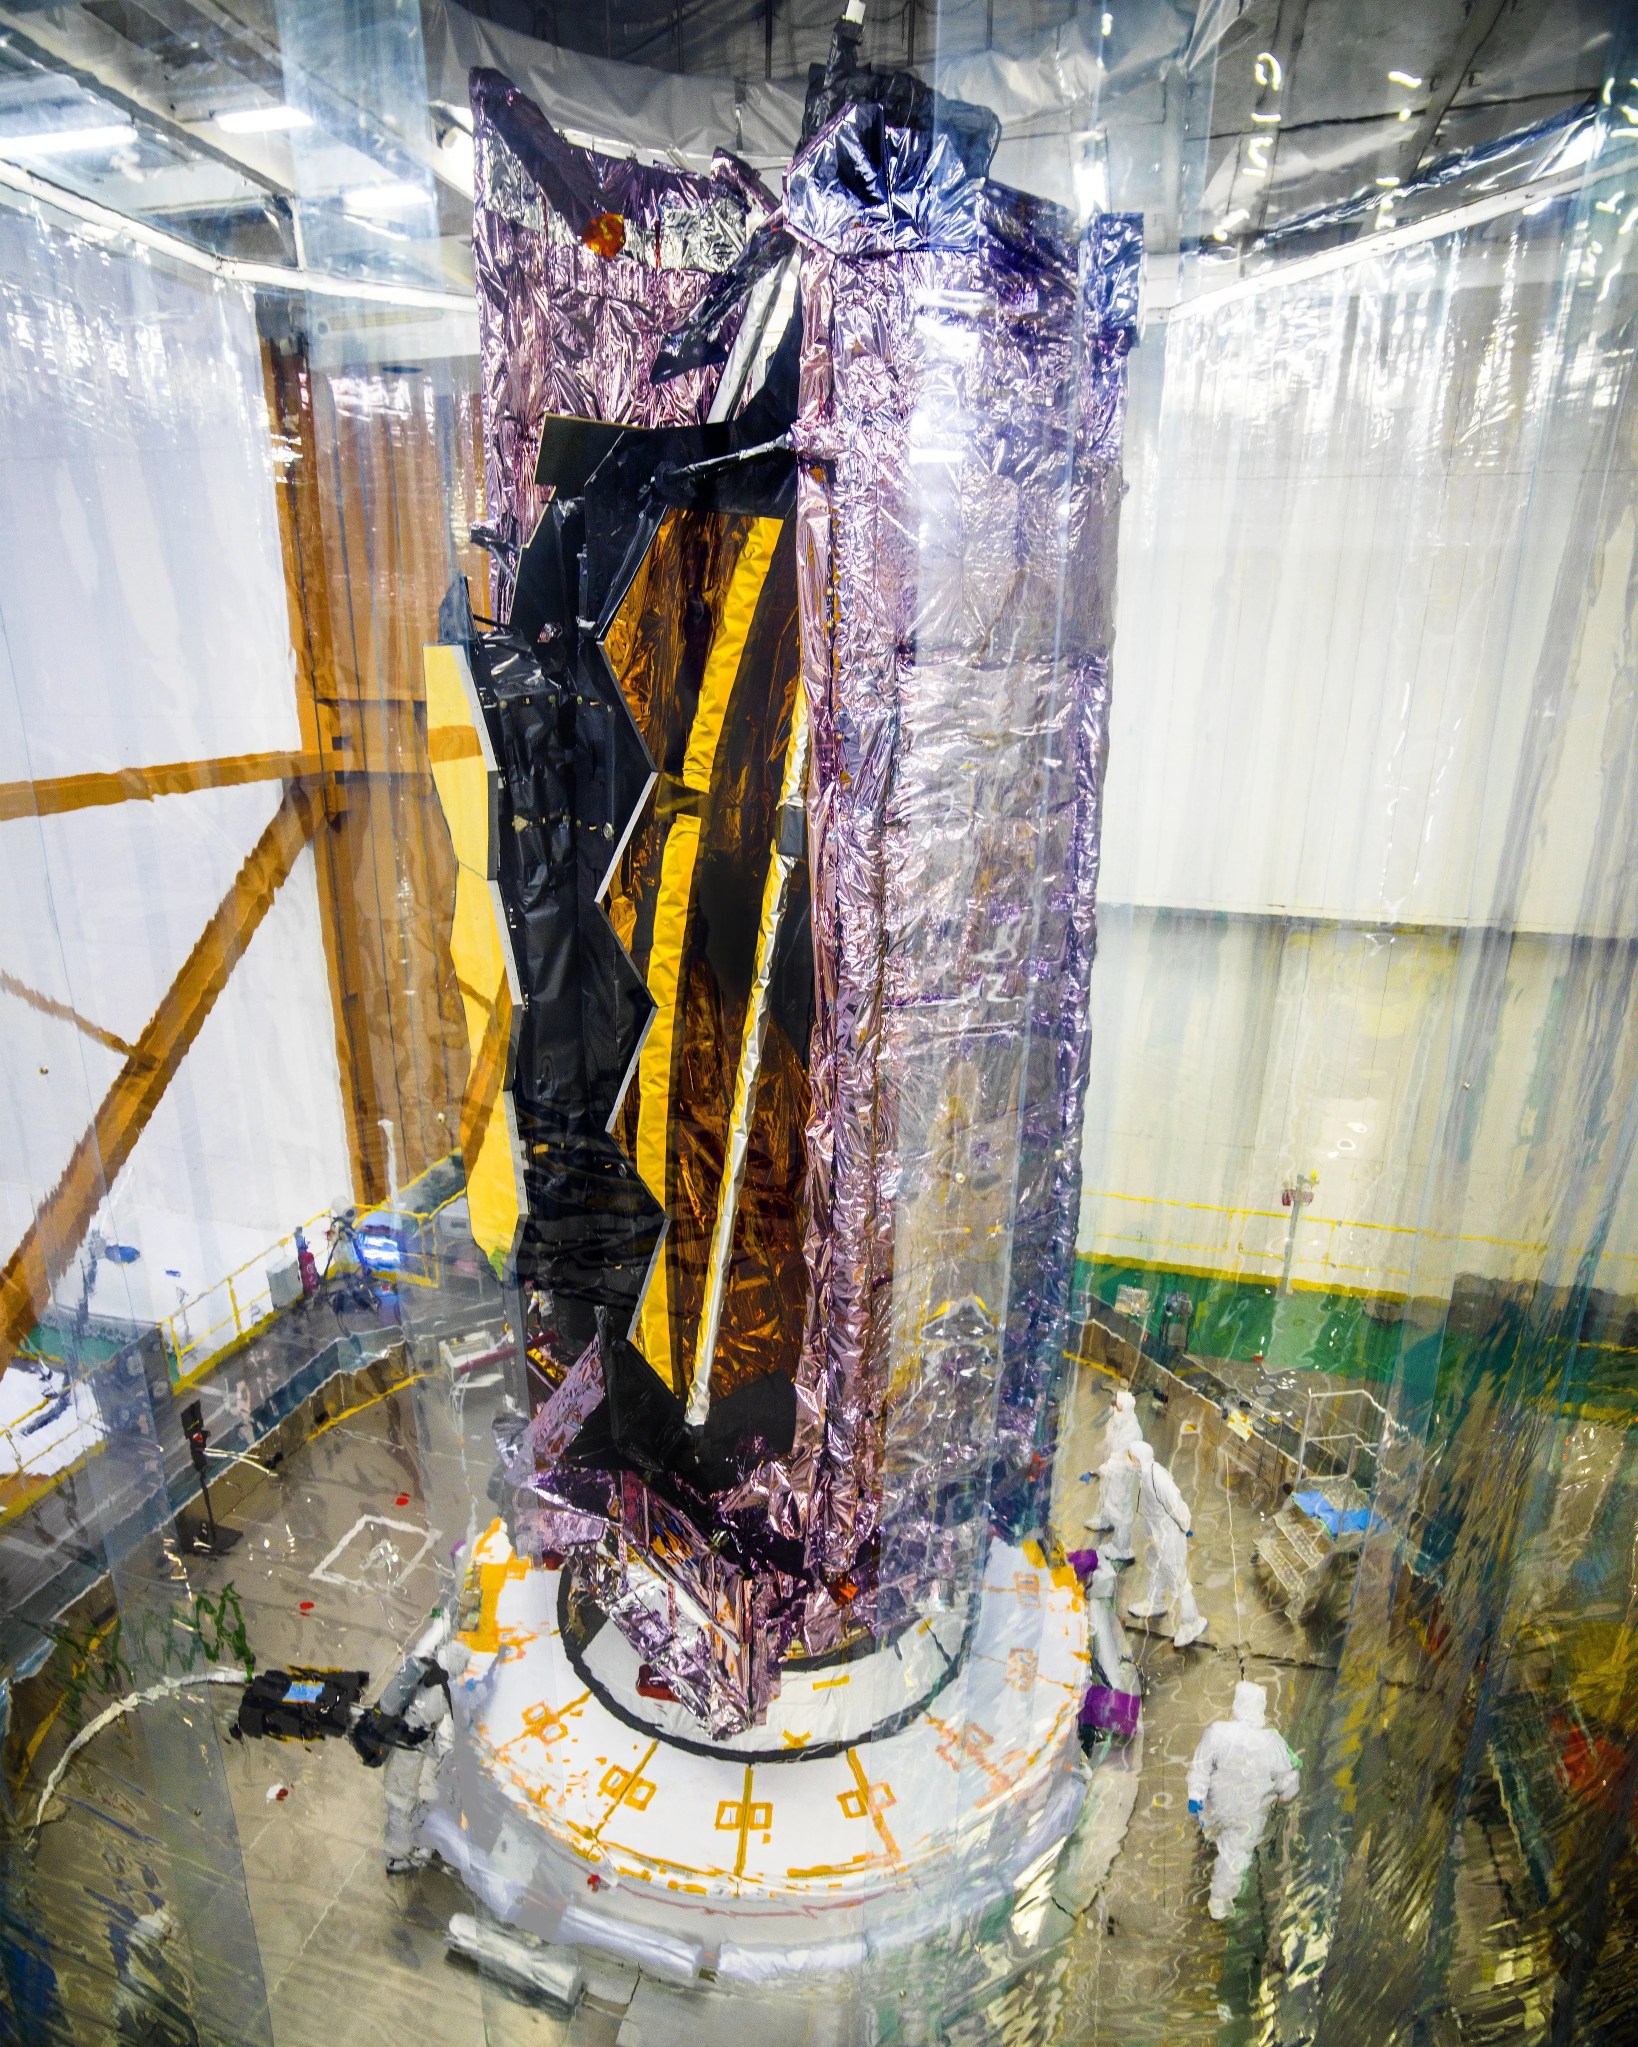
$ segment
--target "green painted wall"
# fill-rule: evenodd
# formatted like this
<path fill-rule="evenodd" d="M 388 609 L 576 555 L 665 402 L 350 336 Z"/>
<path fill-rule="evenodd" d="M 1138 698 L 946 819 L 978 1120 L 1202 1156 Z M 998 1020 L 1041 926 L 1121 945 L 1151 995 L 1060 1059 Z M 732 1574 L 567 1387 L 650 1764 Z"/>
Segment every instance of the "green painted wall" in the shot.
<path fill-rule="evenodd" d="M 1315 1368 L 1372 1385 L 1385 1385 L 1393 1376 L 1405 1333 L 1401 1322 L 1381 1320 L 1368 1312 L 1364 1295 L 1299 1287 L 1282 1303 L 1272 1280 L 1185 1272 L 1082 1254 L 1077 1264 L 1076 1299 L 1081 1306 L 1093 1298 L 1112 1306 L 1121 1285 L 1144 1287 L 1153 1297 L 1148 1333 L 1158 1339 L 1162 1304 L 1168 1292 L 1184 1290 L 1195 1303 L 1188 1347 L 1197 1355 L 1264 1364 L 1273 1369 Z M 1575 1408 L 1638 1415 L 1638 1348 L 1607 1336 L 1577 1344 L 1567 1380 Z M 1459 1395 L 1475 1376 L 1493 1370 L 1497 1332 L 1444 1329 L 1412 1333 L 1416 1379 L 1431 1370 L 1440 1405 Z M 1557 1382 L 1564 1363 L 1542 1358 L 1543 1383 Z"/>
<path fill-rule="evenodd" d="M 1161 1304 L 1174 1289 L 1186 1292 L 1194 1302 L 1189 1348 L 1198 1354 L 1285 1368 L 1312 1367 L 1367 1381 L 1384 1381 L 1391 1376 L 1399 1342 L 1399 1325 L 1381 1323 L 1365 1313 L 1363 1296 L 1298 1289 L 1282 1303 L 1272 1280 L 1206 1275 L 1083 1255 L 1077 1263 L 1077 1300 L 1096 1299 L 1113 1306 L 1118 1288 L 1127 1285 L 1147 1288 L 1153 1299 L 1149 1333 L 1158 1336 Z"/>

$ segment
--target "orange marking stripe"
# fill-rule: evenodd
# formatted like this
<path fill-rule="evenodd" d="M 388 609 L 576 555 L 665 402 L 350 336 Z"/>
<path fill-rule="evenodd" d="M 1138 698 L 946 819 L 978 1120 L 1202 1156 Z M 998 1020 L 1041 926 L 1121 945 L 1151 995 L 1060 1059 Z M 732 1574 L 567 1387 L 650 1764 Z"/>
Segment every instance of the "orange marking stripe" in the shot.
<path fill-rule="evenodd" d="M 839 1794 L 839 1801 L 845 1814 L 850 1817 L 869 1816 L 888 1856 L 895 1860 L 899 1860 L 899 1851 L 882 1815 L 884 1810 L 895 1803 L 890 1787 L 885 1783 L 871 1784 L 855 1750 L 850 1748 L 847 1752 L 847 1760 L 857 1787 L 857 1792 Z M 850 1801 L 857 1798 L 857 1810 L 850 1810 Z"/>
<path fill-rule="evenodd" d="M 598 1789 L 613 1799 L 606 1813 L 592 1833 L 593 1840 L 599 1838 L 604 1828 L 623 1804 L 639 1811 L 646 1810 L 657 1788 L 653 1781 L 643 1777 L 642 1772 L 657 1750 L 657 1740 L 651 1743 L 634 1768 L 628 1771 L 613 1765 L 606 1773 Z"/>

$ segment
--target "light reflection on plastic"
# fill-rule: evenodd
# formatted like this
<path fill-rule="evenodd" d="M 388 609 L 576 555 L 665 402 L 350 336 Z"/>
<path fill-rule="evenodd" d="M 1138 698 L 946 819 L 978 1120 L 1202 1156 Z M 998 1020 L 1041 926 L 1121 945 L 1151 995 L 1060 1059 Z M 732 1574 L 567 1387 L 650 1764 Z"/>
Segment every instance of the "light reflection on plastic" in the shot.
<path fill-rule="evenodd" d="M 67 129 L 44 131 L 0 138 L 0 156 L 19 158 L 98 153 L 134 142 L 138 133 L 131 123 L 116 123 Z"/>
<path fill-rule="evenodd" d="M 427 202 L 428 195 L 423 187 L 411 181 L 391 181 L 354 188 L 342 194 L 342 206 L 350 214 L 365 217 L 402 212 Z"/>

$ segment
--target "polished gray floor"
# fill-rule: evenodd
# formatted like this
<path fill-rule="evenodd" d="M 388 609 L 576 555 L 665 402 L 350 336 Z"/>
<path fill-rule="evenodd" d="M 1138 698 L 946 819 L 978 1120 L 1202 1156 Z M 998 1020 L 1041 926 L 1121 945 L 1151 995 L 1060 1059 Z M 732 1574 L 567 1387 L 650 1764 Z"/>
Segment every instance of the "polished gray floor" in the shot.
<path fill-rule="evenodd" d="M 389 1878 L 381 1861 L 382 1784 L 343 1743 L 236 1742 L 227 1736 L 238 1693 L 224 1686 L 158 1704 L 100 1733 L 71 1766 L 57 1811 L 38 1837 L 32 1905 L 52 1931 L 53 1961 L 76 2041 L 112 2041 L 116 1959 L 128 1926 L 169 1898 L 197 1935 L 186 1963 L 214 2007 L 235 2012 L 228 2038 L 278 2047 L 389 2047 L 568 2042 L 636 2047 L 670 2037 L 687 2016 L 618 1966 L 593 1967 L 586 2001 L 569 2021 L 525 2004 L 446 1957 L 442 1930 L 465 1894 L 437 1870 Z M 1186 1806 L 1183 1775 L 1202 1726 L 1226 1710 L 1239 1677 L 1267 1684 L 1274 1716 L 1299 1751 L 1325 1685 L 1324 1658 L 1268 1603 L 1251 1570 L 1260 1518 L 1192 1402 L 1139 1416 L 1195 1508 L 1194 1581 L 1210 1627 L 1204 1643 L 1179 1653 L 1162 1633 L 1131 1632 L 1145 1680 L 1145 1721 L 1123 1796 L 1108 1801 L 1107 1873 L 1065 1956 L 960 2037 L 1073 2042 L 1231 2042 L 1240 2036 L 1261 1975 L 1268 1886 L 1278 1880 L 1278 1844 L 1265 1851 L 1234 1920 L 1218 1926 L 1205 1913 L 1206 1866 Z M 212 1594 L 232 1582 L 260 1662 L 355 1665 L 380 1678 L 424 1623 L 452 1545 L 489 1518 L 487 1420 L 499 1388 L 475 1384 L 457 1416 L 426 1381 L 332 1418 L 276 1477 L 259 1481 L 234 1514 L 245 1538 L 225 1560 L 187 1560 L 189 1587 Z M 1065 1420 L 1058 1512 L 1072 1545 L 1088 1507 L 1110 1382 L 1089 1370 L 1079 1378 Z M 57 1726 L 35 1758 L 35 1786 L 62 1743 Z M 820 2012 L 792 2037 L 832 2038 Z M 339 1544 L 331 1569 L 346 1585 L 312 1575 Z"/>
<path fill-rule="evenodd" d="M 1139 1421 L 1194 1510 L 1191 1576 L 1209 1626 L 1204 1639 L 1180 1652 L 1168 1640 L 1170 1622 L 1126 1623 L 1144 1683 L 1139 1786 L 1128 1830 L 1103 1886 L 1072 1945 L 1059 2038 L 1064 2043 L 1230 2043 L 1249 2036 L 1248 2020 L 1263 1974 L 1271 1891 L 1282 1865 L 1280 1834 L 1261 1851 L 1232 1919 L 1214 1923 L 1205 1909 L 1210 1862 L 1187 1806 L 1185 1774 L 1203 1726 L 1230 1711 L 1235 1683 L 1245 1678 L 1267 1687 L 1270 1718 L 1301 1755 L 1325 1698 L 1330 1671 L 1326 1656 L 1274 1606 L 1257 1581 L 1251 1558 L 1264 1517 L 1222 1447 L 1221 1434 L 1199 1402 L 1176 1398 L 1160 1412 L 1140 1397 Z M 1101 1424 L 1115 1383 L 1086 1371 L 1066 1415 L 1059 1502 L 1066 1539 L 1089 1512 L 1094 1489 L 1078 1476 L 1101 1463 Z M 1123 1607 L 1144 1590 L 1140 1523 L 1139 1563 L 1123 1574 Z"/>

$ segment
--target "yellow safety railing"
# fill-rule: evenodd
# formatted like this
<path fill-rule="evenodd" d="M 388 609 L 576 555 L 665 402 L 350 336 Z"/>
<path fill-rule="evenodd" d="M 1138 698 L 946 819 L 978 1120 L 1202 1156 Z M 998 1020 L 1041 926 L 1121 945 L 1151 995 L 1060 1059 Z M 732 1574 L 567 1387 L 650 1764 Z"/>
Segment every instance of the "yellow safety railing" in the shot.
<path fill-rule="evenodd" d="M 208 1288 L 179 1305 L 160 1325 L 170 1358 L 173 1379 L 181 1383 L 196 1376 L 221 1355 L 265 1327 L 276 1313 L 268 1270 L 295 1263 L 297 1255 L 294 1229 Z M 312 1242 L 310 1233 L 328 1224 L 329 1211 L 322 1211 L 297 1226 Z"/>
<path fill-rule="evenodd" d="M 173 1380 L 178 1386 L 192 1383 L 233 1350 L 268 1327 L 278 1312 L 271 1290 L 270 1270 L 292 1265 L 297 1261 L 296 1230 L 300 1229 L 321 1269 L 328 1253 L 327 1236 L 333 1213 L 325 1209 L 297 1226 L 203 1292 L 180 1304 L 160 1325 L 169 1355 Z M 419 1237 L 421 1228 L 461 1195 L 459 1191 L 425 1212 L 382 1204 L 358 1211 L 354 1227 L 364 1229 L 375 1216 L 391 1215 L 407 1237 Z M 404 1243 L 400 1260 L 388 1274 L 396 1286 L 436 1287 L 437 1275 L 416 1268 L 429 1262 L 419 1244 Z"/>
<path fill-rule="evenodd" d="M 1196 1272 L 1206 1276 L 1278 1277 L 1291 1218 L 1289 1210 L 1226 1205 L 1100 1189 L 1083 1194 L 1083 1215 L 1090 1210 L 1098 1226 L 1079 1255 Z M 1295 1272 L 1298 1284 L 1344 1292 L 1394 1293 L 1414 1284 L 1417 1247 L 1452 1246 L 1507 1253 L 1516 1271 L 1525 1274 L 1547 1257 L 1548 1243 L 1315 1214 L 1310 1207 L 1300 1216 Z M 1158 1212 L 1146 1227 L 1122 1228 L 1117 1215 L 1099 1218 L 1091 1205 L 1106 1202 Z M 1362 1258 L 1351 1236 L 1359 1231 L 1382 1243 L 1381 1254 Z M 1609 1267 L 1638 1269 L 1638 1257 L 1606 1252 Z M 1190 1223 L 1193 1217 L 1222 1219 L 1216 1227 Z"/>
<path fill-rule="evenodd" d="M 0 1458 L 0 1478 L 27 1476 L 31 1470 L 29 1438 L 25 1432 L 29 1424 L 45 1412 L 57 1395 L 48 1393 L 10 1422 L 0 1424 L 0 1442 L 5 1446 Z M 35 1445 L 34 1454 L 38 1454 L 39 1446 Z"/>

